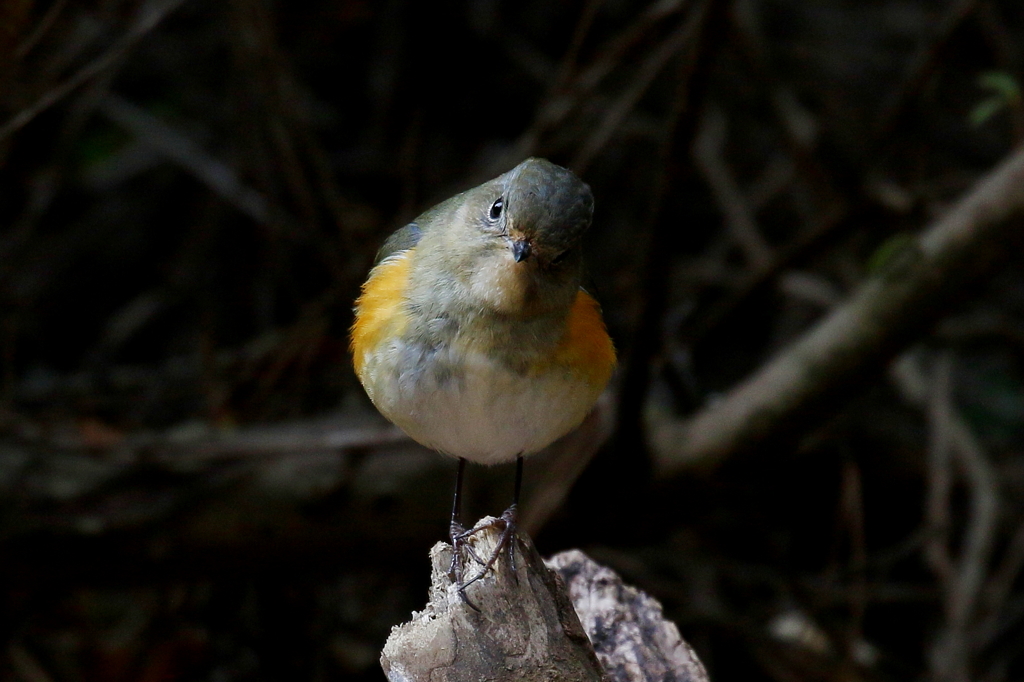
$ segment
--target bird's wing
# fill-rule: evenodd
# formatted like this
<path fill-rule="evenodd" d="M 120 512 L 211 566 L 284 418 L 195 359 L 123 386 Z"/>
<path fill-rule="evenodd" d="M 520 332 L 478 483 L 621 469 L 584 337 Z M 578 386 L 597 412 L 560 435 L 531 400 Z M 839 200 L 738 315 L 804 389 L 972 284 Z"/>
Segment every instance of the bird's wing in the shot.
<path fill-rule="evenodd" d="M 419 241 L 422 235 L 422 229 L 417 221 L 414 221 L 397 230 L 386 240 L 377 253 L 374 265 L 378 264 L 390 256 L 395 254 L 415 247 Z"/>
<path fill-rule="evenodd" d="M 413 221 L 393 233 L 385 242 L 377 253 L 375 265 L 395 254 L 415 247 L 424 233 L 440 222 L 448 219 L 451 215 L 461 204 L 466 193 L 460 193 L 432 207 L 420 215 Z"/>

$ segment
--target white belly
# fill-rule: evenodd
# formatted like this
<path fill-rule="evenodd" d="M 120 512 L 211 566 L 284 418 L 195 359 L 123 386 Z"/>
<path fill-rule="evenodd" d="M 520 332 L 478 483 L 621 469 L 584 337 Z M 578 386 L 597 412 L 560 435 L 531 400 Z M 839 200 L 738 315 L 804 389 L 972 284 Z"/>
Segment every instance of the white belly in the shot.
<path fill-rule="evenodd" d="M 567 369 L 556 367 L 542 374 L 523 375 L 515 373 L 480 353 L 464 353 L 456 365 L 463 370 L 456 376 L 438 377 L 432 370 L 431 362 L 398 343 L 365 359 L 364 381 L 369 395 L 379 410 L 418 442 L 446 454 L 485 464 L 504 462 L 539 451 L 578 425 L 597 399 L 599 392 Z"/>

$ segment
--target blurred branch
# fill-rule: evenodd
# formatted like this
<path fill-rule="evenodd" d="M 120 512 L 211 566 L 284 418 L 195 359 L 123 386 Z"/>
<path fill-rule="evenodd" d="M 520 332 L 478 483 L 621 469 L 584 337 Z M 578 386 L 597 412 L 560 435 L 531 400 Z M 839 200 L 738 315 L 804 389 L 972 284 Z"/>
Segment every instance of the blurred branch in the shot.
<path fill-rule="evenodd" d="M 267 457 L 281 457 L 304 452 L 369 448 L 405 442 L 409 439 L 399 429 L 377 417 L 362 422 L 337 413 L 314 419 L 304 419 L 273 425 L 260 425 L 230 430 L 218 429 L 199 423 L 162 431 L 145 431 L 122 435 L 113 443 L 119 451 L 116 458 L 118 466 L 148 463 L 160 463 L 188 468 L 218 461 Z M 95 447 L 96 443 L 87 438 L 78 438 L 63 431 L 55 438 L 27 423 L 21 423 L 13 430 L 26 445 L 57 450 L 87 450 Z"/>
<path fill-rule="evenodd" d="M 615 67 L 622 62 L 625 52 L 639 41 L 662 20 L 680 11 L 685 3 L 681 0 L 658 0 L 648 7 L 634 22 L 605 42 L 596 52 L 596 56 L 587 66 L 579 68 L 576 75 L 579 50 L 601 3 L 593 2 L 588 4 L 577 23 L 572 42 L 557 69 L 555 78 L 546 96 L 537 107 L 533 123 L 519 137 L 506 154 L 502 155 L 488 171 L 488 177 L 505 169 L 525 157 L 535 153 L 542 135 L 558 126 L 567 119 Z"/>
<path fill-rule="evenodd" d="M 135 22 L 111 47 L 86 65 L 62 83 L 52 88 L 41 96 L 35 103 L 17 113 L 0 127 L 0 141 L 6 139 L 29 123 L 38 115 L 64 98 L 80 86 L 110 67 L 126 54 L 167 16 L 182 4 L 185 0 L 152 0 L 143 6 L 140 10 Z"/>
<path fill-rule="evenodd" d="M 952 454 L 953 446 L 950 431 L 951 410 L 950 379 L 950 362 L 944 357 L 932 380 L 930 390 L 931 398 L 926 405 L 929 412 L 930 432 L 927 473 L 928 482 L 925 517 L 928 528 L 928 535 L 924 550 L 926 560 L 943 591 L 948 593 L 953 579 L 954 568 L 949 546 L 950 526 L 950 499 L 953 481 Z"/>
<path fill-rule="evenodd" d="M 19 43 L 14 56 L 20 59 L 29 53 L 52 26 L 67 4 L 67 0 L 55 0 L 30 34 L 24 40 Z"/>
<path fill-rule="evenodd" d="M 678 163 L 677 158 L 687 159 L 698 125 L 700 106 L 708 90 L 712 65 L 726 37 L 726 19 L 730 3 L 706 1 L 691 9 L 696 26 L 692 46 L 679 58 L 671 114 L 667 120 L 658 153 L 655 179 L 648 198 L 648 240 L 643 246 L 642 275 L 639 283 L 638 298 L 641 302 L 631 348 L 624 362 L 625 370 L 621 386 L 614 450 L 621 452 L 636 448 L 636 442 L 643 442 L 643 407 L 651 382 L 651 361 L 660 348 L 660 330 L 669 296 L 671 251 L 668 247 L 678 228 L 678 217 L 674 209 L 672 191 L 683 185 L 690 169 Z M 645 450 L 642 457 L 634 457 L 630 467 L 634 476 L 649 477 L 651 462 Z M 596 464 L 614 468 L 615 476 L 625 476 L 621 461 L 604 461 L 598 456 Z M 600 472 L 600 465 L 592 469 Z"/>
<path fill-rule="evenodd" d="M 591 28 L 604 0 L 587 0 L 578 20 L 569 45 L 557 69 L 556 74 L 551 86 L 549 93 L 557 92 L 564 88 L 571 77 L 576 68 L 581 47 Z"/>
<path fill-rule="evenodd" d="M 0 440 L 0 489 L 11 503 L 0 518 L 0 547 L 8 548 L 32 537 L 40 545 L 39 533 L 110 540 L 109 545 L 90 550 L 89 563 L 103 567 L 117 563 L 118 552 L 133 551 L 133 538 L 116 533 L 145 528 L 148 534 L 172 537 L 183 549 L 236 547 L 262 552 L 274 541 L 270 536 L 285 523 L 289 530 L 277 539 L 287 543 L 315 540 L 327 533 L 334 543 L 358 545 L 363 534 L 373 535 L 374 522 L 389 524 L 402 517 L 422 520 L 402 530 L 407 538 L 429 539 L 432 529 L 444 528 L 445 500 L 431 493 L 449 477 L 450 462 L 409 442 L 405 435 L 376 416 L 336 414 L 321 418 L 233 430 L 215 429 L 196 422 L 165 431 L 124 433 L 95 422 L 84 421 L 59 428 L 38 426 L 7 414 L 5 431 L 11 435 Z M 373 513 L 371 521 L 353 522 L 378 500 L 392 500 L 397 496 L 400 502 Z M 343 495 L 327 515 L 311 506 L 339 492 Z M 15 573 L 25 566 L 11 561 L 4 569 Z M 18 559 L 33 562 L 31 553 Z"/>
<path fill-rule="evenodd" d="M 266 548 L 271 539 L 261 537 L 259 528 L 287 523 L 289 529 L 282 542 L 308 541 L 330 530 L 336 543 L 358 545 L 358 539 L 392 523 L 400 523 L 412 546 L 440 535 L 446 527 L 448 498 L 436 491 L 447 488 L 452 471 L 452 461 L 412 442 L 404 433 L 375 414 L 340 413 L 267 425 L 222 430 L 197 421 L 160 431 L 123 432 L 91 419 L 60 426 L 36 424 L 10 412 L 0 415 L 0 491 L 17 505 L 0 516 L 0 552 L 6 543 L 21 541 L 42 529 L 81 536 L 110 537 L 112 532 L 152 525 L 152 533 L 170 532 L 185 546 Z M 563 502 L 576 477 L 611 431 L 614 407 L 608 394 L 582 428 L 567 435 L 538 457 L 544 476 L 528 476 L 522 527 L 540 529 Z M 499 467 L 476 471 L 474 487 L 488 491 L 508 474 Z M 219 515 L 228 519 L 212 530 L 203 525 L 203 519 Z M 117 560 L 108 547 L 93 558 L 99 563 Z M 329 515 L 314 505 L 331 498 Z"/>
<path fill-rule="evenodd" d="M 875 125 L 874 138 L 876 144 L 883 142 L 895 130 L 913 98 L 922 90 L 936 67 L 940 57 L 955 32 L 977 7 L 979 0 L 951 0 L 944 15 L 935 28 L 933 33 L 919 50 L 912 60 L 906 76 L 895 92 L 891 94 L 883 107 Z"/>
<path fill-rule="evenodd" d="M 244 185 L 233 169 L 208 154 L 196 143 L 188 137 L 167 125 L 141 108 L 111 93 L 101 104 L 100 111 L 113 122 L 129 131 L 140 141 L 191 173 L 224 200 L 260 224 L 266 224 L 269 219 L 269 209 L 265 198 L 259 193 Z"/>
<path fill-rule="evenodd" d="M 987 574 L 994 541 L 999 505 L 998 487 L 994 470 L 976 438 L 960 414 L 954 410 L 950 400 L 949 407 L 949 427 L 956 454 L 966 480 L 970 494 L 970 507 L 961 558 L 958 562 L 957 580 L 949 599 L 950 621 L 964 629 L 972 618 L 977 608 L 979 595 Z"/>
<path fill-rule="evenodd" d="M 643 62 L 631 82 L 607 110 L 600 123 L 595 127 L 573 159 L 570 165 L 575 172 L 582 175 L 592 161 L 596 157 L 651 85 L 656 77 L 665 67 L 673 56 L 686 47 L 693 46 L 705 24 L 706 16 L 709 12 L 708 2 L 700 4 L 692 10 L 692 15 L 682 22 Z"/>
<path fill-rule="evenodd" d="M 966 682 L 971 679 L 972 660 L 986 633 L 986 622 L 982 618 L 990 608 L 1000 612 L 1002 605 L 991 603 L 991 586 L 983 592 L 997 530 L 999 498 L 995 472 L 970 429 L 954 405 L 952 384 L 953 362 L 949 351 L 940 354 L 931 373 L 923 371 L 918 353 L 906 353 L 894 366 L 893 376 L 904 398 L 917 406 L 927 409 L 930 433 L 927 475 L 928 485 L 925 516 L 928 532 L 924 549 L 926 561 L 935 575 L 943 596 L 945 624 L 933 641 L 930 656 L 932 679 L 945 682 Z M 954 463 L 958 464 L 966 482 L 969 496 L 969 509 L 962 539 L 952 539 Z M 953 559 L 951 547 L 961 546 L 960 558 Z"/>
<path fill-rule="evenodd" d="M 1019 149 L 985 177 L 943 217 L 888 262 L 880 272 L 868 278 L 849 301 L 838 308 L 724 397 L 686 420 L 669 420 L 651 425 L 651 438 L 662 473 L 669 476 L 695 464 L 715 464 L 730 454 L 797 427 L 844 387 L 850 386 L 908 342 L 947 308 L 949 296 L 990 268 L 994 262 L 1012 252 L 1010 244 L 1020 233 L 1018 218 L 1024 209 L 1024 149 Z"/>
<path fill-rule="evenodd" d="M 682 325 L 682 334 L 689 342 L 698 342 L 717 328 L 757 292 L 761 290 L 796 260 L 804 257 L 827 237 L 832 237 L 850 211 L 847 200 L 841 195 L 829 173 L 814 155 L 819 126 L 816 119 L 800 105 L 795 91 L 776 74 L 771 65 L 769 42 L 762 30 L 755 3 L 741 0 L 730 15 L 732 31 L 741 54 L 752 72 L 751 76 L 771 102 L 771 108 L 785 144 L 785 150 L 765 168 L 742 202 L 755 214 L 781 191 L 788 188 L 797 210 L 806 223 L 793 238 L 773 250 L 772 258 L 752 262 L 742 277 L 705 312 L 697 315 Z M 722 210 L 738 212 L 729 202 Z"/>
<path fill-rule="evenodd" d="M 14 673 L 20 682 L 52 682 L 54 678 L 49 674 L 36 657 L 27 650 L 23 644 L 15 641 L 10 643 L 7 653 Z"/>
<path fill-rule="evenodd" d="M 772 250 L 764 238 L 754 218 L 753 211 L 736 182 L 724 158 L 724 149 L 727 138 L 727 121 L 725 113 L 718 107 L 711 105 L 706 109 L 693 145 L 693 158 L 708 183 L 720 210 L 725 216 L 727 226 L 734 240 L 741 248 L 748 262 L 756 269 L 766 269 L 772 260 Z"/>

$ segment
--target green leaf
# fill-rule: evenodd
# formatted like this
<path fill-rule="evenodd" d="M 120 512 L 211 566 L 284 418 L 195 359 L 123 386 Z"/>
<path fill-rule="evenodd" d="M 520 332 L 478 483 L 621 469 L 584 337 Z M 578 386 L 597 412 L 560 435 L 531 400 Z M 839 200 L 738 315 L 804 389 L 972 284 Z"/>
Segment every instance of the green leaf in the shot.
<path fill-rule="evenodd" d="M 994 97 L 982 101 L 972 109 L 969 115 L 969 119 L 972 126 L 979 127 L 985 123 L 1000 111 L 1008 106 L 1007 101 L 1000 97 Z"/>
<path fill-rule="evenodd" d="M 1016 79 L 1010 73 L 999 71 L 990 71 L 979 74 L 977 81 L 980 88 L 991 91 L 1008 103 L 1016 104 L 1020 102 L 1022 97 L 1021 88 Z"/>
<path fill-rule="evenodd" d="M 869 258 L 867 264 L 867 270 L 870 275 L 878 274 L 907 249 L 913 246 L 915 238 L 914 234 L 909 232 L 899 232 L 889 237 L 878 246 Z"/>

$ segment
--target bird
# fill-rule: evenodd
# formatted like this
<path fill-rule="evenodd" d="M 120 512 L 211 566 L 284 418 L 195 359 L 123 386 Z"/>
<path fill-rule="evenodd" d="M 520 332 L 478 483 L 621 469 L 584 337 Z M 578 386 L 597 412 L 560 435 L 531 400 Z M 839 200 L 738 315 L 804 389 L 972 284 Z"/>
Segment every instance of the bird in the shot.
<path fill-rule="evenodd" d="M 383 415 L 421 445 L 459 460 L 449 533 L 453 549 L 451 576 L 464 600 L 466 586 L 483 577 L 505 547 L 512 562 L 524 458 L 538 452 L 579 425 L 605 389 L 616 367 L 616 352 L 596 300 L 582 287 L 584 236 L 592 222 L 594 202 L 590 187 L 571 171 L 542 158 L 528 158 L 504 174 L 437 204 L 391 235 L 383 245 L 355 303 L 350 343 L 355 372 L 373 404 Z M 467 461 L 487 465 L 516 461 L 513 501 L 498 520 L 503 531 L 489 559 L 481 560 L 465 542 L 470 535 L 461 524 L 462 485 Z M 475 578 L 465 580 L 463 550 L 483 566 Z"/>

